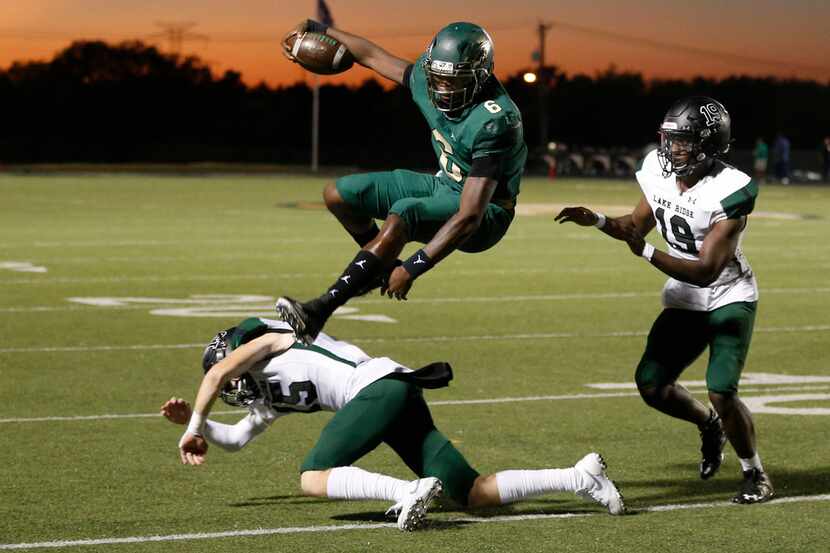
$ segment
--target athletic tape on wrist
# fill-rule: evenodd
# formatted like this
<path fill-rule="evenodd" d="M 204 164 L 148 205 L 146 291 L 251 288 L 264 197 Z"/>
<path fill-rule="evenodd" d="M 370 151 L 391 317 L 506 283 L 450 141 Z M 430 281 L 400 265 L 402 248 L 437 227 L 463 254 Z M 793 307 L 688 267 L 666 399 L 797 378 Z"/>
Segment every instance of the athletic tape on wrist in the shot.
<path fill-rule="evenodd" d="M 648 243 L 645 243 L 642 253 L 640 255 L 648 261 L 650 262 L 655 251 L 654 246 Z"/>
<path fill-rule="evenodd" d="M 206 421 L 206 417 L 199 413 L 193 412 L 187 427 L 187 432 L 195 436 L 202 436 L 204 427 Z"/>
<path fill-rule="evenodd" d="M 607 219 L 605 215 L 601 213 L 595 213 L 598 219 L 594 226 L 600 229 L 601 229 L 605 226 Z"/>

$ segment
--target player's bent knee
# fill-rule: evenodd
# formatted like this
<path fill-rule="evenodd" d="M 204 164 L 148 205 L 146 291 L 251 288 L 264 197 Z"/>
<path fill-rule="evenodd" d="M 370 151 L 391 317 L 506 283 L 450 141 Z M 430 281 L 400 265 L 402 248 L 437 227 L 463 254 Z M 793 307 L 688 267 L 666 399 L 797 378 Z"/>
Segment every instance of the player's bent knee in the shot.
<path fill-rule="evenodd" d="M 384 222 L 378 238 L 381 244 L 385 248 L 403 247 L 409 241 L 408 237 L 409 235 L 407 222 L 399 216 L 391 213 Z"/>
<path fill-rule="evenodd" d="M 660 403 L 661 391 L 656 385 L 651 385 L 647 384 L 643 386 L 638 385 L 638 392 L 645 403 L 650 406 L 654 407 Z"/>
<path fill-rule="evenodd" d="M 479 476 L 474 482 L 469 492 L 468 497 L 467 507 L 472 509 L 477 508 L 500 505 L 501 501 L 498 492 L 498 488 L 495 474 Z"/>
<path fill-rule="evenodd" d="M 735 403 L 736 395 L 730 392 L 722 392 L 710 390 L 708 396 L 710 402 L 720 416 L 728 415 L 735 407 Z"/>
<path fill-rule="evenodd" d="M 329 210 L 336 209 L 344 205 L 345 203 L 337 188 L 336 183 L 328 183 L 323 190 L 323 198 L 326 205 Z"/>
<path fill-rule="evenodd" d="M 330 471 L 311 471 L 306 471 L 301 473 L 300 483 L 302 492 L 305 495 L 317 497 L 327 497 L 327 486 L 328 476 Z"/>

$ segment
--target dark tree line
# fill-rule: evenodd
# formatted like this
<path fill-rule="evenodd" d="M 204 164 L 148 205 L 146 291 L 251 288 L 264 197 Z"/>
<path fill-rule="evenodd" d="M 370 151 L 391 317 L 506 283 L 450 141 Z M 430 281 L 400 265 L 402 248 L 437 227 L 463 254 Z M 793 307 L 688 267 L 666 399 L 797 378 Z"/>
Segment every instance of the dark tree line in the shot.
<path fill-rule="evenodd" d="M 241 161 L 245 162 L 306 163 L 309 157 L 311 90 L 304 84 L 285 87 L 247 86 L 233 70 L 217 76 L 199 58 L 166 55 L 137 41 L 112 46 L 102 42 L 76 42 L 47 62 L 16 63 L 0 73 L 0 162 L 130 162 Z M 569 76 L 552 67 L 548 69 L 549 137 L 574 145 L 638 147 L 654 140 L 656 127 L 667 106 L 678 97 L 694 93 L 715 96 L 731 110 L 738 147 L 750 147 L 757 135 L 772 138 L 778 130 L 788 135 L 796 147 L 813 148 L 830 130 L 830 86 L 808 81 L 735 77 L 722 80 L 664 81 L 645 82 L 639 74 L 608 71 L 596 76 Z M 371 167 L 392 166 L 431 167 L 434 162 L 428 139 L 428 128 L 404 89 L 385 90 L 374 80 L 357 87 L 325 86 L 321 88 L 321 162 Z M 533 148 L 539 135 L 539 91 L 515 76 L 504 83 L 524 115 L 527 142 Z"/>

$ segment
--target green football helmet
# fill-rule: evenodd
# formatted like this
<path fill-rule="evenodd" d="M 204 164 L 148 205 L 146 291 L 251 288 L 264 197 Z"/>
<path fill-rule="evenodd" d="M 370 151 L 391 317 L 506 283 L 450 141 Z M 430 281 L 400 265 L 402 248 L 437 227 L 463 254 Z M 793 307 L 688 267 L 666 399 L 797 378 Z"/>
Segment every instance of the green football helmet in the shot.
<path fill-rule="evenodd" d="M 448 25 L 439 31 L 428 47 L 423 64 L 427 79 L 427 85 L 430 98 L 436 109 L 451 117 L 459 113 L 474 103 L 476 95 L 493 72 L 493 41 L 487 32 L 479 26 L 468 22 L 456 22 Z"/>

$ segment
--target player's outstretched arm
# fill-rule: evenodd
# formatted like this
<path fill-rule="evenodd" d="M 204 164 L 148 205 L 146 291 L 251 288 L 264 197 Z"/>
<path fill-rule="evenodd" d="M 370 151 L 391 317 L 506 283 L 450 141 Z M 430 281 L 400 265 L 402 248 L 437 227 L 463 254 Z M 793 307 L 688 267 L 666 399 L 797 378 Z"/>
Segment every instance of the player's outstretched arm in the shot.
<path fill-rule="evenodd" d="M 487 207 L 498 184 L 495 178 L 471 176 L 466 179 L 462 190 L 459 209 L 438 231 L 429 243 L 423 248 L 428 255 L 434 264 L 448 255 L 472 236 L 479 227 L 483 219 Z"/>
<path fill-rule="evenodd" d="M 202 464 L 207 451 L 207 443 L 203 438 L 208 414 L 222 386 L 231 379 L 239 376 L 251 369 L 256 363 L 268 357 L 280 354 L 289 348 L 294 342 L 293 335 L 285 333 L 267 333 L 237 348 L 205 374 L 199 389 L 187 429 L 179 442 L 180 457 L 183 464 L 198 465 Z"/>
<path fill-rule="evenodd" d="M 249 414 L 234 425 L 223 424 L 209 419 L 205 421 L 204 436 L 211 444 L 217 445 L 228 451 L 234 452 L 241 449 L 254 438 L 265 430 L 269 424 L 253 414 Z M 172 423 L 182 425 L 188 424 L 192 414 L 192 410 L 190 404 L 182 398 L 173 397 L 162 405 L 160 411 L 163 416 Z"/>
<path fill-rule="evenodd" d="M 402 85 L 405 71 L 412 62 L 397 57 L 389 53 L 379 46 L 368 40 L 341 30 L 330 27 L 327 34 L 338 40 L 346 46 L 354 57 L 356 62 L 374 71 L 380 75 Z"/>
<path fill-rule="evenodd" d="M 306 20 L 287 34 L 282 43 L 283 53 L 289 60 L 294 61 L 294 57 L 287 45 L 287 40 L 291 35 L 307 32 L 316 32 L 326 34 L 336 39 L 346 46 L 354 58 L 356 62 L 399 84 L 403 84 L 404 72 L 411 62 L 397 57 L 387 52 L 383 48 L 364 38 L 333 27 L 328 26 L 313 20 Z"/>
<path fill-rule="evenodd" d="M 642 197 L 631 214 L 616 218 L 604 216 L 584 207 L 566 207 L 553 219 L 560 223 L 572 222 L 582 226 L 596 226 L 606 234 L 616 239 L 628 242 L 637 236 L 645 237 L 656 225 L 649 203 Z"/>
<path fill-rule="evenodd" d="M 415 279 L 466 241 L 479 228 L 488 204 L 498 184 L 497 180 L 487 177 L 477 177 L 471 176 L 466 179 L 461 195 L 459 210 L 445 222 L 426 246 L 404 262 L 402 266 L 396 267 L 390 276 L 388 286 L 381 292 L 400 300 L 404 300 Z"/>
<path fill-rule="evenodd" d="M 629 246 L 633 254 L 643 256 L 647 246 L 651 250 L 650 254 L 645 256 L 654 266 L 672 278 L 698 286 L 705 287 L 711 285 L 720 275 L 723 270 L 734 256 L 738 245 L 740 234 L 746 223 L 746 217 L 735 219 L 726 219 L 714 224 L 704 240 L 700 251 L 698 260 L 687 260 L 673 257 L 646 244 L 642 238 L 629 241 Z"/>

